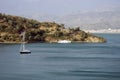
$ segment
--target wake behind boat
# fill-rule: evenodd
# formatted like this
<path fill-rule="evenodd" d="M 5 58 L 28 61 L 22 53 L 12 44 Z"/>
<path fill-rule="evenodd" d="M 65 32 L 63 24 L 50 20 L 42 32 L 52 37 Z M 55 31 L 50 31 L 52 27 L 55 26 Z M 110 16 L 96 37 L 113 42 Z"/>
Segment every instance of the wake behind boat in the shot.
<path fill-rule="evenodd" d="M 20 50 L 20 54 L 30 54 L 32 52 L 29 50 L 25 49 L 25 32 L 23 32 L 22 35 L 22 41 Z"/>

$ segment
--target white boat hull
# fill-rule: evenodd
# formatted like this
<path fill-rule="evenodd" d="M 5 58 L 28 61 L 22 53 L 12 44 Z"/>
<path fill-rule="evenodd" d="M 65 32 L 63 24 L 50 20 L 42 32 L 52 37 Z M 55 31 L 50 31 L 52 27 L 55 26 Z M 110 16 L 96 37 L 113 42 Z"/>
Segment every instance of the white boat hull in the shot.
<path fill-rule="evenodd" d="M 71 43 L 71 41 L 65 40 L 62 40 L 58 41 L 58 43 Z"/>

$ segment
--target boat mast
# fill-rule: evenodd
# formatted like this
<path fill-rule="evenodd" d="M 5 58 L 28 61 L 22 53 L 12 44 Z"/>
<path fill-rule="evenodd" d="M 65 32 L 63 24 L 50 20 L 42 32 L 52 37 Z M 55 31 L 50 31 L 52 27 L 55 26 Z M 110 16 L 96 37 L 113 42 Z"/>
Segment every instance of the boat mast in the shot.
<path fill-rule="evenodd" d="M 24 51 L 25 49 L 25 32 L 23 32 L 22 45 L 23 43 L 22 47 Z"/>

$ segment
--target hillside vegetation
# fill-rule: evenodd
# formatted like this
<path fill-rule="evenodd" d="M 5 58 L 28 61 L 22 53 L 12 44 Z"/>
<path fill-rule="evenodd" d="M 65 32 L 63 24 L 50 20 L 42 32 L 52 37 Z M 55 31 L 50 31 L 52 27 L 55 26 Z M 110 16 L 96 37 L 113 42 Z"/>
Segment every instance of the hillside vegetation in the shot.
<path fill-rule="evenodd" d="M 80 30 L 80 28 L 66 28 L 65 29 L 64 24 L 58 24 L 54 22 L 39 22 L 35 20 L 16 16 L 8 15 L 0 13 L 0 42 L 7 43 L 19 43 L 21 40 L 21 36 L 20 34 L 24 31 L 26 31 L 26 42 L 56 42 L 60 40 L 69 40 L 75 42 L 105 42 L 106 40 L 104 38 L 92 35 L 92 34 L 84 32 L 85 31 Z"/>

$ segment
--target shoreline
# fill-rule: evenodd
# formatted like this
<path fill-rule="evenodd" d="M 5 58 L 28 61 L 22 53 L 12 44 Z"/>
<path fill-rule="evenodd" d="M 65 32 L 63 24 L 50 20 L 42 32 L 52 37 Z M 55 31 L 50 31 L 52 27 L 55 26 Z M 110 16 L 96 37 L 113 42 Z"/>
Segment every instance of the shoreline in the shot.
<path fill-rule="evenodd" d="M 81 41 L 71 41 L 71 43 L 106 43 L 104 42 L 93 42 Z M 0 42 L 0 44 L 21 44 L 21 42 Z M 31 43 L 59 43 L 57 42 L 28 42 Z M 26 43 L 27 43 L 27 42 L 26 41 Z"/>
<path fill-rule="evenodd" d="M 22 42 L 0 42 L 0 44 L 20 44 Z"/>
<path fill-rule="evenodd" d="M 118 29 L 112 29 L 114 30 L 110 29 L 112 30 L 102 29 L 100 30 L 83 30 L 86 32 L 91 33 L 95 33 L 108 34 L 120 34 L 120 29 L 116 30 Z"/>

